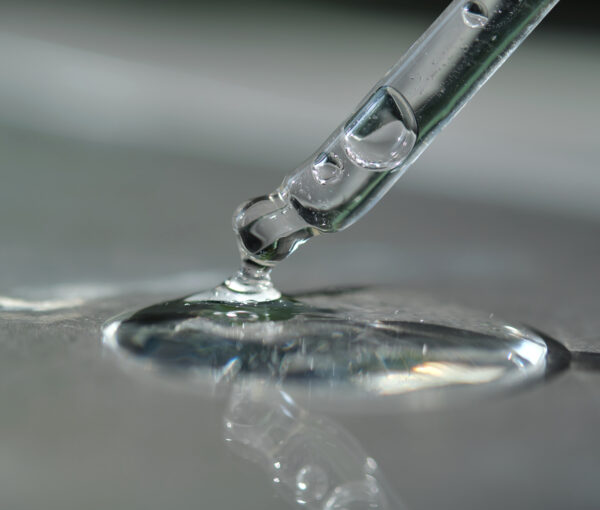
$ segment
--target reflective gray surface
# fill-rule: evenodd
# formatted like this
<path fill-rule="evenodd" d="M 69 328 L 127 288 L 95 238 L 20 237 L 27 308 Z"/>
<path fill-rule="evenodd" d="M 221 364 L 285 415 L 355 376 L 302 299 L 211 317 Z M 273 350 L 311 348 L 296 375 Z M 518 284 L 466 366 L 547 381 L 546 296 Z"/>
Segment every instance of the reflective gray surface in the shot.
<path fill-rule="evenodd" d="M 3 508 L 23 508 L 285 508 L 286 504 L 264 472 L 240 458 L 224 444 L 222 425 L 225 397 L 213 399 L 209 392 L 124 366 L 102 349 L 100 334 L 101 323 L 117 313 L 215 285 L 238 263 L 227 216 L 239 198 L 227 190 L 234 176 L 244 194 L 254 186 L 251 173 L 172 156 L 148 155 L 5 131 L 2 140 L 11 147 L 2 157 L 13 166 L 1 190 L 3 303 L 0 333 L 0 402 L 4 413 L 0 425 L 0 480 Z M 392 284 L 484 310 L 541 329 L 574 350 L 600 353 L 599 279 L 600 226 L 596 223 L 399 192 L 401 200 L 385 199 L 368 219 L 349 231 L 320 239 L 276 272 L 275 280 L 285 291 L 346 284 Z M 398 412 L 393 407 L 366 413 L 358 406 L 332 418 L 352 435 L 370 457 L 408 508 L 596 508 L 600 413 L 597 366 L 589 355 L 587 369 L 580 362 L 558 377 L 510 395 L 427 412 Z M 366 253 L 377 263 L 363 266 Z"/>
<path fill-rule="evenodd" d="M 15 2 L 0 22 L 9 39 L 0 49 L 4 70 L 10 69 L 0 82 L 1 119 L 0 140 L 0 296 L 0 508 L 22 510 L 246 508 L 263 510 L 296 506 L 262 468 L 225 440 L 224 418 L 231 409 L 230 397 L 146 370 L 134 370 L 101 348 L 101 324 L 115 314 L 214 286 L 239 264 L 229 220 L 236 203 L 271 188 L 313 148 L 391 61 L 410 43 L 428 21 L 393 31 L 393 20 L 368 25 L 381 39 L 331 41 L 328 18 L 317 18 L 314 38 L 276 23 L 241 30 L 242 14 L 224 31 L 229 15 L 203 19 L 204 25 L 154 18 L 131 29 L 131 19 L 104 12 L 101 22 L 93 11 L 62 11 L 49 6 L 28 12 Z M 598 55 L 593 42 L 571 35 L 548 40 L 541 35 L 524 46 L 395 189 L 368 216 L 348 231 L 317 239 L 275 272 L 274 280 L 285 292 L 343 285 L 387 285 L 479 309 L 541 330 L 577 352 L 571 369 L 547 381 L 511 394 L 424 412 L 381 408 L 322 409 L 302 401 L 306 411 L 340 427 L 344 445 L 357 445 L 354 458 L 374 458 L 378 475 L 407 509 L 597 509 L 600 496 L 597 481 L 600 470 L 600 378 L 596 356 L 600 355 L 600 235 L 596 138 Z M 239 126 L 210 123 L 231 95 L 233 81 L 244 98 Z M 373 68 L 358 76 L 343 74 L 357 57 Z M 556 128 L 555 118 L 580 129 L 576 134 Z M 240 79 L 233 62 L 253 62 Z M 85 79 L 69 89 L 71 70 Z M 42 63 L 65 74 L 45 74 Z M 208 85 L 200 79 L 204 73 L 214 78 Z"/>

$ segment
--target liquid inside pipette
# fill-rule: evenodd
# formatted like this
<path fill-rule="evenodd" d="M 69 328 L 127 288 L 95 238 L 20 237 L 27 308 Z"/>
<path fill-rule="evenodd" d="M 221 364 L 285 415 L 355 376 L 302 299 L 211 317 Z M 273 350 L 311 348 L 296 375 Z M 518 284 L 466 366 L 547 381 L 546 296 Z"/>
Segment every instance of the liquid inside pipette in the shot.
<path fill-rule="evenodd" d="M 369 211 L 445 126 L 547 13 L 557 0 L 481 0 L 465 2 L 455 0 L 431 27 L 373 89 L 359 107 L 275 192 L 244 203 L 235 213 L 233 222 L 241 257 L 241 269 L 216 288 L 186 298 L 161 303 L 113 321 L 105 327 L 105 344 L 158 366 L 194 369 L 218 382 L 246 374 L 283 380 L 323 382 L 325 386 L 348 385 L 372 395 L 408 394 L 420 390 L 463 388 L 467 392 L 479 386 L 503 387 L 541 376 L 545 371 L 547 348 L 545 342 L 532 332 L 471 311 L 422 302 L 413 296 L 403 297 L 397 291 L 323 292 L 284 297 L 271 283 L 271 269 L 315 235 L 343 230 Z"/>
<path fill-rule="evenodd" d="M 248 201 L 241 205 L 234 215 L 233 224 L 242 260 L 242 268 L 214 291 L 219 299 L 229 298 L 238 301 L 261 301 L 277 299 L 280 295 L 273 286 L 270 277 L 271 269 L 310 238 L 323 232 L 334 232 L 346 226 L 359 211 L 365 210 L 370 200 L 377 200 L 381 181 L 408 156 L 414 145 L 417 135 L 416 122 L 408 104 L 397 91 L 390 87 L 382 87 L 373 94 L 335 137 L 294 173 L 274 193 Z M 195 297 L 209 298 L 206 293 Z"/>
<path fill-rule="evenodd" d="M 500 66 L 559 0 L 485 0 L 467 1 L 455 0 L 400 60 L 376 85 L 359 107 L 315 152 L 272 193 L 247 202 L 238 208 L 234 217 L 234 225 L 242 260 L 242 269 L 218 288 L 220 296 L 261 301 L 267 300 L 279 295 L 270 281 L 271 268 L 295 251 L 299 246 L 317 234 L 336 232 L 349 226 L 369 211 L 485 82 Z"/>
<path fill-rule="evenodd" d="M 410 154 L 416 142 L 418 133 L 417 122 L 408 102 L 393 87 L 385 86 L 374 92 L 351 118 L 305 162 L 283 182 L 281 186 L 272 194 L 248 202 L 240 207 L 234 217 L 234 227 L 243 253 L 261 264 L 271 264 L 284 259 L 306 240 L 320 232 L 335 232 L 347 227 L 369 210 L 372 205 L 387 189 L 390 174 L 398 169 Z"/>

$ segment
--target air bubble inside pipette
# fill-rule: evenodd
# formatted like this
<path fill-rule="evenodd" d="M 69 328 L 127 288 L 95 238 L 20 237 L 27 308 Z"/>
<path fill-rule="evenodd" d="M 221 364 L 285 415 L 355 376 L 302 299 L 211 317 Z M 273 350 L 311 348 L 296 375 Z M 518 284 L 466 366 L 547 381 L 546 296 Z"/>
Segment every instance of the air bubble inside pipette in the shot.
<path fill-rule="evenodd" d="M 105 343 L 148 362 L 205 372 L 215 381 L 250 374 L 282 380 L 324 382 L 327 388 L 339 382 L 372 395 L 395 395 L 440 390 L 446 403 L 447 391 L 469 391 L 480 386 L 505 387 L 541 376 L 545 371 L 547 347 L 543 339 L 532 332 L 464 310 L 424 304 L 412 297 L 377 292 L 322 292 L 290 298 L 281 295 L 270 281 L 270 270 L 305 241 L 322 232 L 336 232 L 347 227 L 371 209 L 547 13 L 557 0 L 487 0 L 483 3 L 455 0 L 433 25 L 375 87 L 356 112 L 303 164 L 295 170 L 275 192 L 244 203 L 235 213 L 234 224 L 242 259 L 242 268 L 218 287 L 186 298 L 149 307 L 126 318 L 118 318 L 105 328 Z M 358 498 L 340 489 L 328 500 L 307 470 L 299 480 L 300 497 L 310 495 L 327 509 L 346 507 Z M 376 495 L 369 485 L 360 485 L 362 507 L 377 505 Z"/>
<path fill-rule="evenodd" d="M 481 3 L 474 1 L 468 1 L 464 6 L 462 11 L 462 15 L 464 23 L 468 26 L 472 28 L 482 28 L 487 24 L 488 20 L 485 7 Z"/>
<path fill-rule="evenodd" d="M 356 114 L 344 127 L 344 137 L 346 154 L 357 164 L 368 169 L 383 171 L 389 171 L 401 164 L 414 147 L 417 136 L 417 123 L 410 106 L 400 93 L 391 87 L 386 86 L 379 89 L 373 94 Z"/>
<path fill-rule="evenodd" d="M 335 153 L 329 152 L 322 152 L 316 157 L 312 167 L 312 175 L 319 184 L 324 185 L 332 183 L 341 178 L 343 170 L 343 164 L 340 158 Z"/>

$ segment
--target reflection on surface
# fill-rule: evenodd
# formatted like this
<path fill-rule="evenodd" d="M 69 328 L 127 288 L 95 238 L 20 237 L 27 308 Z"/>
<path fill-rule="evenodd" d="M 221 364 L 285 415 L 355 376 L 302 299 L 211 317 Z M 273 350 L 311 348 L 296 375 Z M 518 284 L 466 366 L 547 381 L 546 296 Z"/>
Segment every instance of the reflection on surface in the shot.
<path fill-rule="evenodd" d="M 24 287 L 13 290 L 10 295 L 0 295 L 0 311 L 31 312 L 53 312 L 69 308 L 79 307 L 96 303 L 100 300 L 110 298 L 118 299 L 129 294 L 140 293 L 146 294 L 176 292 L 185 292 L 191 289 L 207 285 L 220 275 L 210 272 L 190 272 L 174 276 L 136 281 L 122 281 L 110 283 L 104 282 L 95 282 L 55 285 L 43 287 Z"/>
<path fill-rule="evenodd" d="M 384 482 L 376 461 L 367 455 L 356 439 L 346 430 L 328 418 L 310 413 L 298 405 L 290 395 L 283 390 L 267 383 L 254 381 L 246 381 L 234 385 L 224 418 L 224 428 L 225 440 L 230 443 L 236 453 L 257 464 L 271 479 L 273 484 L 282 498 L 304 508 L 319 510 L 398 510 L 405 508 Z"/>
<path fill-rule="evenodd" d="M 118 360 L 134 375 L 148 377 L 144 382 L 179 385 L 188 393 L 229 397 L 224 414 L 219 402 L 213 413 L 222 425 L 221 432 L 236 454 L 251 461 L 270 487 L 292 506 L 323 510 L 401 509 L 405 507 L 384 481 L 380 468 L 352 435 L 329 418 L 331 411 L 365 417 L 373 410 L 387 418 L 408 409 L 444 405 L 475 402 L 472 396 L 488 396 L 490 392 L 534 380 L 552 370 L 554 347 L 529 330 L 472 310 L 437 303 L 395 290 L 367 289 L 348 291 L 322 292 L 295 296 L 277 310 L 249 306 L 228 308 L 222 303 L 199 305 L 180 299 L 108 322 L 104 330 L 104 345 L 119 355 Z M 346 322 L 362 317 L 370 327 L 347 326 L 356 336 L 308 335 L 311 327 L 317 327 L 333 299 L 343 304 Z M 421 451 L 390 443 L 394 453 L 387 472 L 399 481 L 402 463 L 394 464 L 401 453 L 408 468 Z M 278 372 L 288 355 L 288 367 L 295 360 L 311 370 Z M 250 507 L 261 492 L 260 488 L 242 489 Z M 450 432 L 438 437 L 452 445 L 454 436 Z M 225 482 L 240 493 L 240 486 L 225 478 Z M 427 467 L 436 460 L 428 450 Z M 309 319 L 296 313 L 312 311 Z M 348 357 L 353 356 L 354 364 L 344 365 Z M 331 364 L 318 365 L 324 359 L 332 360 Z M 395 355 L 398 362 L 384 364 Z M 262 507 L 285 506 L 276 502 Z M 385 461 L 380 447 L 378 460 Z M 449 462 L 440 459 L 445 470 Z"/>

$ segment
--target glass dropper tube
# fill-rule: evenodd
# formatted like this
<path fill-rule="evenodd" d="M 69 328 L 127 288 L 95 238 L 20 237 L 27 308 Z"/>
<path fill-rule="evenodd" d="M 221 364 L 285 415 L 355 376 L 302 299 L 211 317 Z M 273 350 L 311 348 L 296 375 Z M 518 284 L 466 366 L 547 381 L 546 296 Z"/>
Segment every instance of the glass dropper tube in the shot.
<path fill-rule="evenodd" d="M 506 60 L 559 0 L 455 0 L 372 89 L 358 107 L 308 160 L 286 178 L 274 193 L 243 203 L 234 214 L 234 229 L 238 235 L 238 243 L 244 263 L 269 268 L 288 256 L 301 244 L 316 234 L 339 231 L 351 225 L 371 209 L 487 80 Z"/>

